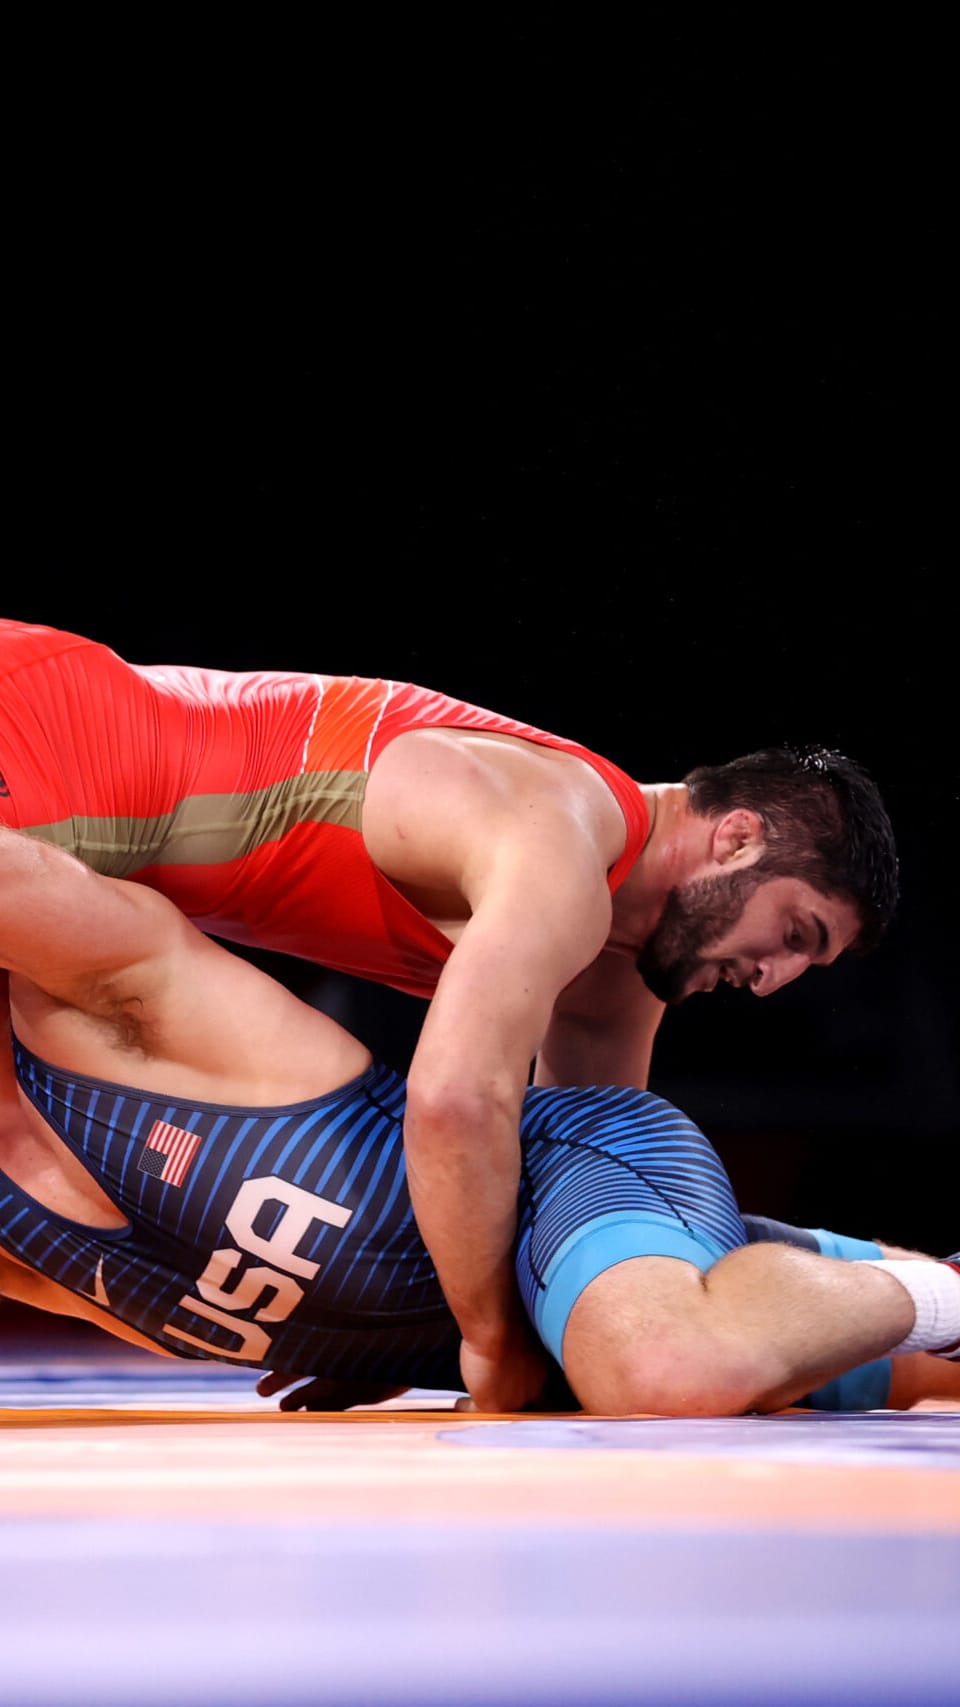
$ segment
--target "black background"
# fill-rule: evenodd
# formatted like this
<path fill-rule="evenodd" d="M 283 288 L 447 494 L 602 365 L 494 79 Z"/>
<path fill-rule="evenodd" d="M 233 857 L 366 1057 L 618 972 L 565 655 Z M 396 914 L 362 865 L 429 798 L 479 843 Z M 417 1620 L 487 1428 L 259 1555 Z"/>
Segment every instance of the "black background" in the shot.
<path fill-rule="evenodd" d="M 904 897 L 897 923 L 875 956 L 808 976 L 766 1003 L 725 990 L 670 1012 L 659 1034 L 653 1084 L 698 1117 L 723 1152 L 746 1208 L 941 1250 L 955 1249 L 958 1129 L 956 856 L 960 827 L 956 737 L 952 399 L 947 47 L 936 8 L 834 17 L 825 9 L 643 7 L 353 13 L 320 21 L 118 24 L 31 43 L 22 54 L 10 354 L 15 377 L 5 612 L 97 636 L 136 660 L 311 669 L 414 679 L 579 739 L 647 781 L 781 740 L 823 740 L 859 757 L 879 780 L 899 834 Z M 403 1067 L 422 1012 L 411 1000 L 265 958 L 309 997 L 330 1005 Z"/>

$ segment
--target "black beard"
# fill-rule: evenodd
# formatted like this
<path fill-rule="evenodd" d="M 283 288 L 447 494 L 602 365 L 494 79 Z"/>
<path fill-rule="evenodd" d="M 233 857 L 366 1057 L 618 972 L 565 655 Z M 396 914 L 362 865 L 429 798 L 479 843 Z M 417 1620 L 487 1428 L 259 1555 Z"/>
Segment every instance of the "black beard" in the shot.
<path fill-rule="evenodd" d="M 671 890 L 656 926 L 639 951 L 636 960 L 637 969 L 653 995 L 668 1005 L 676 1005 L 684 999 L 691 980 L 707 962 L 703 951 L 727 933 L 738 921 L 749 898 L 765 879 L 753 868 L 696 880 Z"/>

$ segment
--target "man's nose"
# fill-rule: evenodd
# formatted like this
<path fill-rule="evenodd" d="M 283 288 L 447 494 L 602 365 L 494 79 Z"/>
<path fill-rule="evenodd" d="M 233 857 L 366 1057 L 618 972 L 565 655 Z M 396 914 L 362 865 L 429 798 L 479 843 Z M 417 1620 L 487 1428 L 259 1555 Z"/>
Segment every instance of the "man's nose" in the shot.
<path fill-rule="evenodd" d="M 758 962 L 756 974 L 751 982 L 753 993 L 761 997 L 767 996 L 799 977 L 810 965 L 810 956 L 804 953 L 786 953 L 786 954 Z"/>

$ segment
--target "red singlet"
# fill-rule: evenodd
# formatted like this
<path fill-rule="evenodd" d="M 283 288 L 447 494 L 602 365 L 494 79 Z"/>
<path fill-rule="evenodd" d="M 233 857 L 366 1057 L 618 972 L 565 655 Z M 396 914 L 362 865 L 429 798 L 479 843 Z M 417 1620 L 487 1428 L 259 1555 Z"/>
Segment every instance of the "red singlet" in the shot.
<path fill-rule="evenodd" d="M 201 928 L 231 941 L 290 954 L 423 997 L 430 997 L 452 945 L 374 866 L 362 841 L 361 815 L 367 779 L 377 756 L 394 736 L 417 727 L 438 726 L 490 730 L 577 754 L 605 778 L 626 820 L 626 846 L 607 879 L 613 892 L 645 844 L 649 820 L 640 786 L 611 763 L 568 740 L 414 684 L 358 677 L 132 665 L 100 643 L 50 628 L 0 619 L 0 820 L 65 847 L 98 871 L 143 881 L 171 897 Z"/>

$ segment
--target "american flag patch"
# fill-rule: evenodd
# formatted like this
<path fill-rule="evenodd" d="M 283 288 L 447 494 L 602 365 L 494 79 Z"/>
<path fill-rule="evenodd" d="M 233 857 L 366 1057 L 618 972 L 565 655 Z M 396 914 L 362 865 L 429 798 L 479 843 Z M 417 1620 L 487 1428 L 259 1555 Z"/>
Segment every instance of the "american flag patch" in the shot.
<path fill-rule="evenodd" d="M 166 1122 L 157 1120 L 153 1124 L 138 1163 L 139 1170 L 175 1187 L 182 1184 L 201 1141 L 201 1134 L 192 1133 Z"/>

